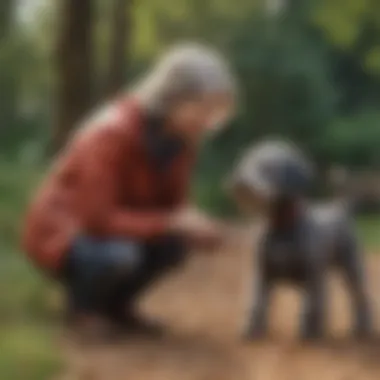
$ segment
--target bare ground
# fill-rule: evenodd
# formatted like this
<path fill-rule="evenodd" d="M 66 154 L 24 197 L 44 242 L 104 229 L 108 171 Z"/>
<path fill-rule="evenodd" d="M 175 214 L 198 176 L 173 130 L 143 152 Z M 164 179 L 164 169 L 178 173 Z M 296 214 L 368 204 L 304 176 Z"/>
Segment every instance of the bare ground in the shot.
<path fill-rule="evenodd" d="M 59 376 L 60 380 L 233 380 L 359 380 L 380 379 L 380 341 L 357 343 L 346 338 L 350 320 L 350 306 L 341 285 L 337 279 L 331 279 L 331 309 L 330 322 L 331 338 L 317 346 L 307 346 L 297 343 L 296 331 L 298 324 L 299 299 L 296 293 L 286 289 L 279 291 L 272 313 L 271 329 L 272 333 L 269 341 L 252 344 L 244 344 L 239 341 L 239 330 L 244 312 L 244 290 L 250 269 L 249 254 L 252 250 L 251 235 L 244 231 L 234 245 L 214 255 L 195 255 L 183 272 L 174 275 L 161 284 L 144 300 L 142 307 L 146 313 L 164 320 L 170 327 L 170 334 L 160 342 L 133 340 L 112 346 L 82 347 L 67 343 L 62 346 L 67 362 L 65 373 Z M 368 275 L 376 322 L 379 329 L 380 311 L 380 256 L 368 254 Z"/>

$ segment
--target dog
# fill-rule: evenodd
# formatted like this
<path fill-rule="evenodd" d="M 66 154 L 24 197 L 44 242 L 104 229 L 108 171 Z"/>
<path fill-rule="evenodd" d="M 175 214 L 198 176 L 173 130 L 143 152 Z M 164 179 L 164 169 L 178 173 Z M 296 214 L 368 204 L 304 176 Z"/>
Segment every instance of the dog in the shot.
<path fill-rule="evenodd" d="M 316 204 L 308 200 L 308 192 L 315 178 L 312 164 L 294 144 L 280 140 L 267 140 L 251 147 L 246 151 L 230 177 L 228 185 L 233 198 L 244 211 L 252 212 L 259 211 L 264 218 L 265 227 L 257 245 L 255 286 L 250 291 L 250 307 L 243 331 L 244 338 L 251 340 L 265 337 L 268 332 L 268 311 L 273 287 L 282 283 L 296 286 L 305 293 L 300 332 L 301 338 L 305 340 L 314 340 L 322 338 L 326 333 L 326 317 L 327 275 L 330 270 L 337 269 L 345 279 L 346 287 L 351 297 L 355 314 L 354 334 L 361 338 L 370 336 L 372 330 L 369 302 L 365 287 L 365 272 L 363 266 L 363 259 L 349 207 L 342 202 Z"/>

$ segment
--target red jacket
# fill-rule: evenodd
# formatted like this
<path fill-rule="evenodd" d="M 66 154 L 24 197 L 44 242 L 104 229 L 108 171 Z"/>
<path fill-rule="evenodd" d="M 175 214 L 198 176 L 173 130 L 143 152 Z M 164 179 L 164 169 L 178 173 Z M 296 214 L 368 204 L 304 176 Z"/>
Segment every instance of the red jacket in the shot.
<path fill-rule="evenodd" d="M 156 160 L 150 153 L 145 138 L 147 131 L 142 112 L 133 101 L 125 99 L 112 105 L 95 119 L 89 121 L 78 131 L 58 158 L 46 180 L 33 201 L 27 216 L 23 239 L 24 247 L 31 259 L 40 267 L 53 271 L 59 269 L 64 258 L 75 236 L 82 233 L 105 238 L 131 238 L 144 240 L 153 239 L 167 232 L 169 215 L 172 210 L 182 204 L 187 196 L 193 164 L 194 153 L 183 148 L 168 167 L 162 171 L 158 170 Z"/>

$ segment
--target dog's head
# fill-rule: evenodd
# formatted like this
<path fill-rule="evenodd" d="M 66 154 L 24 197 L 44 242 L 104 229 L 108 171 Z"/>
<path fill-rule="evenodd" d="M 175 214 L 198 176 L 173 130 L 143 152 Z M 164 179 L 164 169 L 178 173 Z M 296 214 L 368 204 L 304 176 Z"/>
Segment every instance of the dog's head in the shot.
<path fill-rule="evenodd" d="M 227 188 L 233 198 L 244 212 L 256 212 L 265 209 L 272 204 L 282 198 L 296 198 L 305 195 L 313 179 L 313 169 L 311 163 L 296 146 L 291 143 L 280 140 L 267 140 L 252 146 L 244 153 L 232 174 L 227 182 Z"/>

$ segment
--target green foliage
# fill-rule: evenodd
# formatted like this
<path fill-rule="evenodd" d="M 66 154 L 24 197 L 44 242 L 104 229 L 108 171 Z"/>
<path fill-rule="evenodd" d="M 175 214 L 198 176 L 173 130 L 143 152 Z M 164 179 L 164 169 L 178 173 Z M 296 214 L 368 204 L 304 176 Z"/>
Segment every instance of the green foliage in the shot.
<path fill-rule="evenodd" d="M 140 67 L 144 67 L 166 46 L 184 39 L 201 39 L 219 47 L 230 60 L 241 85 L 239 118 L 231 129 L 204 147 L 197 174 L 196 195 L 202 204 L 207 204 L 213 211 L 230 210 L 230 206 L 221 189 L 221 182 L 235 159 L 245 147 L 263 136 L 273 135 L 290 138 L 302 146 L 322 165 L 334 162 L 345 164 L 373 165 L 377 163 L 377 121 L 380 115 L 373 111 L 380 100 L 380 82 L 377 77 L 379 69 L 380 55 L 377 47 L 380 34 L 380 15 L 377 3 L 370 0 L 285 2 L 286 6 L 280 14 L 267 14 L 259 1 L 241 0 L 237 3 L 226 1 L 171 1 L 165 0 L 149 1 L 140 1 L 135 8 L 134 58 Z"/>
<path fill-rule="evenodd" d="M 134 55 L 141 59 L 148 59 L 157 54 L 165 47 L 178 41 L 189 40 L 200 40 L 215 44 L 222 48 L 229 39 L 231 32 L 236 25 L 250 16 L 253 10 L 258 9 L 260 2 L 256 1 L 241 0 L 238 7 L 234 2 L 226 0 L 211 0 L 207 2 L 200 0 L 189 1 L 185 0 L 170 1 L 166 0 L 158 0 L 154 1 L 146 0 L 142 0 L 134 7 L 135 12 L 134 51 Z"/>
<path fill-rule="evenodd" d="M 57 354 L 51 347 L 50 336 L 51 332 L 45 326 L 33 327 L 29 325 L 21 326 L 11 326 L 7 325 L 7 329 L 0 327 L 0 374 L 3 379 L 24 380 L 46 380 L 51 379 L 51 375 L 59 369 Z"/>
<path fill-rule="evenodd" d="M 374 252 L 378 252 L 380 245 L 380 237 L 379 233 L 380 227 L 380 218 L 377 216 L 367 216 L 359 218 L 357 223 L 357 227 L 359 238 L 362 243 L 362 245 L 366 251 Z"/>
<path fill-rule="evenodd" d="M 38 380 L 48 379 L 57 370 L 59 362 L 57 355 L 51 348 L 53 336 L 50 331 L 59 309 L 55 298 L 57 297 L 52 289 L 27 260 L 19 248 L 19 234 L 26 203 L 30 193 L 40 179 L 42 172 L 41 168 L 10 163 L 9 164 L 1 163 L 0 168 L 0 207 L 2 211 L 0 217 L 0 377 L 6 379 L 25 380 L 23 379 Z"/>
<path fill-rule="evenodd" d="M 366 0 L 349 0 L 345 1 L 337 0 L 323 0 L 318 2 L 314 15 L 314 21 L 321 27 L 332 42 L 343 48 L 350 49 L 357 43 L 363 30 L 363 26 L 371 20 L 377 19 L 376 11 L 374 14 L 373 11 L 374 2 Z"/>
<path fill-rule="evenodd" d="M 1 154 L 11 156 L 17 154 L 24 142 L 30 139 L 41 139 L 46 132 L 46 126 L 48 122 L 49 92 L 46 88 L 51 84 L 49 80 L 50 76 L 50 70 L 46 63 L 46 52 L 44 48 L 44 39 L 37 39 L 38 33 L 33 27 L 26 25 L 19 27 L 16 23 L 11 34 L 6 38 L 0 39 L 0 146 Z"/>
<path fill-rule="evenodd" d="M 310 38 L 294 32 L 293 26 L 284 23 L 276 25 L 275 31 L 270 28 L 265 31 L 265 25 L 259 24 L 255 33 L 252 32 L 252 26 L 243 27 L 232 44 L 232 56 L 240 77 L 244 79 L 244 95 L 246 111 L 244 127 L 238 131 L 244 135 L 244 141 L 250 142 L 256 138 L 266 135 L 278 135 L 289 136 L 303 145 L 312 147 L 316 138 L 326 126 L 334 111 L 335 94 L 332 88 L 324 52 L 310 45 Z"/>
<path fill-rule="evenodd" d="M 352 117 L 345 117 L 340 119 L 334 120 L 319 138 L 321 142 L 321 147 L 329 161 L 347 164 L 353 166 L 360 166 L 364 167 L 369 165 L 376 166 L 380 165 L 380 157 L 378 148 L 376 142 L 380 141 L 379 114 L 377 111 L 368 111 L 356 115 Z"/>

